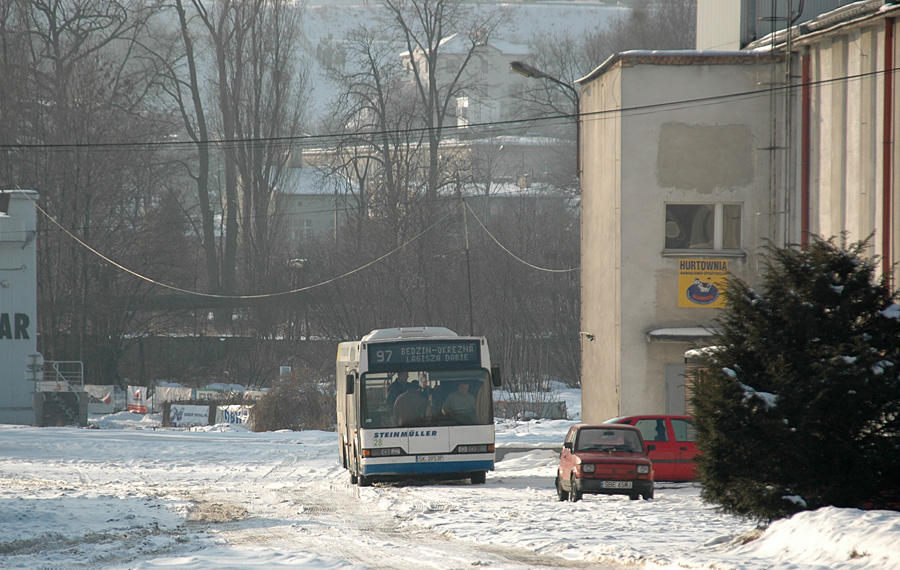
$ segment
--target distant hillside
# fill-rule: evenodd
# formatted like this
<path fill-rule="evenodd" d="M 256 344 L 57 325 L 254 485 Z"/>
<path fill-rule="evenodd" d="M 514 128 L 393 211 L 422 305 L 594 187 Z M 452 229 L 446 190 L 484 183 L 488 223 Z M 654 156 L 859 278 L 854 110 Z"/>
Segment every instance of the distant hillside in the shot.
<path fill-rule="evenodd" d="M 500 30 L 497 38 L 512 43 L 530 45 L 535 39 L 567 33 L 571 35 L 583 34 L 606 26 L 610 20 L 626 11 L 626 7 L 613 3 L 591 2 L 548 1 L 544 2 L 516 2 L 498 4 L 509 11 L 509 24 Z M 307 5 L 304 21 L 305 44 L 309 63 L 313 65 L 313 84 L 315 88 L 313 104 L 315 118 L 322 116 L 326 111 L 329 103 L 336 95 L 334 88 L 328 84 L 323 66 L 325 52 L 330 58 L 334 53 L 327 50 L 338 50 L 345 36 L 362 23 L 373 21 L 378 6 L 377 1 L 363 2 L 356 0 L 314 0 Z M 473 10 L 485 9 L 488 3 L 472 2 Z"/>

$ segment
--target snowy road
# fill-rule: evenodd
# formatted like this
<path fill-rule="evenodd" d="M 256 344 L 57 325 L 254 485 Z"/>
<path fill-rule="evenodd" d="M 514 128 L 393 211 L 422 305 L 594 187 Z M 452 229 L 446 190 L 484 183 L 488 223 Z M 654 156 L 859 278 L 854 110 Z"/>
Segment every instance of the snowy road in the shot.
<path fill-rule="evenodd" d="M 893 559 L 879 557 L 880 565 L 869 565 L 879 554 L 861 542 L 841 546 L 840 557 L 848 560 L 848 566 L 803 565 L 786 558 L 782 565 L 751 550 L 742 552 L 737 538 L 753 529 L 753 524 L 719 514 L 700 501 L 698 488 L 688 485 L 661 485 L 653 501 L 630 501 L 625 497 L 588 496 L 580 503 L 558 503 L 552 486 L 557 453 L 544 449 L 507 454 L 483 485 L 450 482 L 421 485 L 380 485 L 358 489 L 338 464 L 335 433 L 319 432 L 250 433 L 225 427 L 203 431 L 0 427 L 0 568 L 206 569 L 293 568 L 451 569 L 618 568 L 627 563 L 650 568 L 794 569 L 847 568 L 890 568 Z M 566 428 L 551 425 L 549 435 L 498 430 L 498 444 L 523 447 Z M 890 534 L 900 530 L 900 517 L 883 513 L 874 521 Z M 845 512 L 837 509 L 819 516 L 835 520 L 843 533 L 849 524 L 836 518 Z M 853 548 L 861 554 L 855 558 L 846 556 Z M 861 521 L 858 510 L 850 523 Z"/>
<path fill-rule="evenodd" d="M 82 430 L 71 428 L 17 428 L 0 426 L 0 537 L 0 566 L 59 568 L 160 568 L 175 565 L 182 568 L 261 567 L 305 567 L 396 569 L 447 568 L 603 568 L 602 538 L 617 527 L 634 535 L 646 523 L 647 541 L 657 534 L 646 519 L 686 506 L 723 521 L 699 505 L 694 488 L 662 491 L 656 501 L 633 503 L 624 498 L 590 498 L 578 504 L 556 502 L 552 482 L 555 452 L 544 450 L 508 455 L 484 485 L 474 486 L 466 482 L 423 485 L 387 485 L 361 489 L 350 484 L 348 474 L 337 464 L 335 435 L 321 432 L 268 434 L 147 430 Z M 704 532 L 692 521 L 684 531 Z M 728 531 L 741 531 L 745 525 L 729 524 Z"/>

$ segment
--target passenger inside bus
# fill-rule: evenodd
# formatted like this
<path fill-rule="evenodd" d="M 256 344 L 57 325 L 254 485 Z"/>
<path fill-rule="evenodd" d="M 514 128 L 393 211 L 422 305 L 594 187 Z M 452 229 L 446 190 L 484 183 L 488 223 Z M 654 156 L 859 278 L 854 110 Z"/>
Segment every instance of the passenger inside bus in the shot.
<path fill-rule="evenodd" d="M 422 393 L 421 384 L 417 381 L 407 383 L 407 390 L 397 398 L 393 406 L 393 414 L 399 426 L 421 425 L 427 415 L 429 402 L 427 397 Z"/>
<path fill-rule="evenodd" d="M 469 391 L 469 383 L 465 381 L 457 382 L 456 391 L 449 394 L 444 401 L 441 410 L 443 415 L 455 418 L 460 423 L 475 423 L 475 407 L 476 403 L 475 398 Z"/>
<path fill-rule="evenodd" d="M 407 390 L 408 372 L 402 371 L 398 372 L 393 382 L 387 386 L 386 401 L 389 406 L 393 406 L 397 398 Z"/>

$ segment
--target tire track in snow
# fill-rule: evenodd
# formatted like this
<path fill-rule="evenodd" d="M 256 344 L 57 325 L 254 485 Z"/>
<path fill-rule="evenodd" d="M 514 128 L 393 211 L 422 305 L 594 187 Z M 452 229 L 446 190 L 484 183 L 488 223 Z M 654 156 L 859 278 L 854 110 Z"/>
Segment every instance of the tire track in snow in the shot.
<path fill-rule="evenodd" d="M 437 530 L 421 527 L 413 523 L 416 517 L 423 514 L 453 511 L 460 507 L 455 502 L 418 496 L 417 487 L 398 485 L 378 485 L 362 489 L 350 484 L 343 469 L 337 466 L 326 477 L 291 486 L 283 484 L 272 497 L 279 496 L 265 510 L 252 513 L 247 520 L 215 526 L 218 536 L 232 544 L 253 544 L 278 549 L 282 544 L 294 551 L 301 549 L 320 556 L 334 558 L 376 570 L 448 570 L 479 567 L 513 570 L 541 568 L 619 568 L 596 562 L 570 561 L 558 556 L 539 554 L 524 548 L 487 545 L 457 540 Z M 291 462 L 283 462 L 276 471 L 290 473 Z"/>

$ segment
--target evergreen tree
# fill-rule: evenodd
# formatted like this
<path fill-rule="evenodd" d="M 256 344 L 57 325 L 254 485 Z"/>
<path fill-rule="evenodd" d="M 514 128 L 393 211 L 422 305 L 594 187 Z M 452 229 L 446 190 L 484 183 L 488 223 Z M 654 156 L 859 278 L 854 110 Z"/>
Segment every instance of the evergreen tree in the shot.
<path fill-rule="evenodd" d="M 700 453 L 698 464 L 704 499 L 719 505 L 724 512 L 766 521 L 826 505 L 843 507 L 900 506 L 900 341 L 900 308 L 896 303 L 898 296 L 884 279 L 876 279 L 874 262 L 865 258 L 866 241 L 839 247 L 833 241 L 815 238 L 807 250 L 768 248 L 763 290 L 759 294 L 739 279 L 729 280 L 727 307 L 719 319 L 718 347 L 705 353 L 705 368 L 695 380 L 693 401 Z"/>

